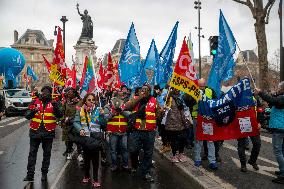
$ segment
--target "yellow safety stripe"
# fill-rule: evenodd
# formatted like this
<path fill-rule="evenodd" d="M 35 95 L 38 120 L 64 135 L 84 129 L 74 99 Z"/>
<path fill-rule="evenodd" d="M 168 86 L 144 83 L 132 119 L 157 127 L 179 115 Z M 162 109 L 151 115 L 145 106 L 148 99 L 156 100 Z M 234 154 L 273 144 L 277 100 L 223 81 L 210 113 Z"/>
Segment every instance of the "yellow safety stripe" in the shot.
<path fill-rule="evenodd" d="M 141 123 L 142 122 L 141 119 L 136 119 L 136 123 L 137 122 Z"/>
<path fill-rule="evenodd" d="M 56 116 L 52 113 L 44 113 L 45 116 Z"/>
<path fill-rule="evenodd" d="M 126 118 L 124 116 L 120 115 L 116 116 L 112 117 L 114 118 Z"/>
<path fill-rule="evenodd" d="M 157 113 L 147 112 L 146 111 L 146 115 L 150 115 L 155 116 L 156 114 Z"/>
<path fill-rule="evenodd" d="M 156 123 L 156 120 L 146 120 L 146 123 Z"/>
<path fill-rule="evenodd" d="M 36 122 L 41 123 L 41 119 L 33 118 L 32 117 L 32 121 Z"/>
<path fill-rule="evenodd" d="M 43 123 L 56 123 L 56 120 L 43 120 Z"/>
<path fill-rule="evenodd" d="M 109 122 L 106 124 L 115 125 L 127 125 L 127 122 Z"/>

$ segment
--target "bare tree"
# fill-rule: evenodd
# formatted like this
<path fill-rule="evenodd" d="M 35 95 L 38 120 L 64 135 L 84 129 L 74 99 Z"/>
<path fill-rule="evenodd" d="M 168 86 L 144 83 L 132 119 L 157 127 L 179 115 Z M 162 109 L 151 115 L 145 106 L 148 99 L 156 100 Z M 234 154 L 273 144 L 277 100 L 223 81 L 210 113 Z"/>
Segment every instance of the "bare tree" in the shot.
<path fill-rule="evenodd" d="M 254 19 L 255 19 L 255 22 L 254 27 L 255 25 L 256 38 L 258 47 L 259 69 L 259 82 L 260 86 L 258 86 L 262 89 L 268 89 L 269 87 L 268 68 L 268 62 L 267 53 L 268 55 L 267 46 L 267 42 L 265 28 L 265 24 L 268 24 L 269 19 L 269 15 L 272 7 L 275 2 L 275 0 L 268 0 L 265 6 L 263 4 L 263 0 L 251 0 L 232 0 L 234 1 L 241 4 L 246 5 L 250 10 Z"/>

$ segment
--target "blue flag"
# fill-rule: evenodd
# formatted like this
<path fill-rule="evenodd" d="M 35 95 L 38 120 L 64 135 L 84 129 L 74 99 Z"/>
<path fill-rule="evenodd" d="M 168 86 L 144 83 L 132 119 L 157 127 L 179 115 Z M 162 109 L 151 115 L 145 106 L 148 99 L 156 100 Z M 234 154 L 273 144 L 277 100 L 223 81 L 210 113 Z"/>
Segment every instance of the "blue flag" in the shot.
<path fill-rule="evenodd" d="M 235 54 L 236 46 L 236 41 L 232 32 L 221 10 L 220 9 L 219 26 L 219 31 L 218 46 L 217 55 L 214 59 L 211 68 L 208 79 L 208 83 L 207 85 L 213 89 L 216 93 L 218 97 L 220 97 L 221 91 L 221 82 L 224 80 L 229 80 L 234 74 L 233 69 L 235 65 L 235 63 L 233 57 L 234 52 Z"/>
<path fill-rule="evenodd" d="M 141 60 L 141 67 L 139 79 L 139 86 L 141 86 L 147 82 L 148 80 L 145 68 L 145 61 L 147 60 Z M 139 87 L 137 86 L 133 86 L 132 88 Z"/>
<path fill-rule="evenodd" d="M 152 77 L 150 79 L 148 76 L 148 83 L 152 85 L 159 83 L 159 77 L 160 59 L 158 51 L 156 47 L 154 39 L 152 41 L 146 57 L 144 69 L 143 69 L 145 73 L 151 73 L 152 75 Z M 146 74 L 147 76 L 150 74 Z"/>
<path fill-rule="evenodd" d="M 140 48 L 138 40 L 136 36 L 134 25 L 132 22 L 125 44 L 122 53 L 119 63 L 119 73 L 121 82 L 125 83 L 129 88 L 131 84 L 137 85 L 136 83 L 137 79 L 139 79 L 141 67 L 140 60 Z"/>
<path fill-rule="evenodd" d="M 161 72 L 160 79 L 160 83 L 167 83 L 171 76 L 173 71 L 173 69 L 172 67 L 175 50 L 176 43 L 177 37 L 177 32 L 178 24 L 179 22 L 177 21 L 167 41 L 160 54 L 160 57 L 163 59 L 161 64 L 162 66 L 163 71 Z"/>
<path fill-rule="evenodd" d="M 30 66 L 27 66 L 27 75 L 32 77 L 34 81 L 37 81 L 38 79 L 38 77 L 35 73 Z"/>
<path fill-rule="evenodd" d="M 7 81 L 12 80 L 13 84 L 13 87 L 16 87 L 17 85 L 16 77 L 14 75 L 11 68 L 8 68 L 8 70 L 6 74 L 5 75 L 5 80 L 4 84 L 5 82 L 5 87 L 10 87 L 8 86 L 9 82 Z"/>

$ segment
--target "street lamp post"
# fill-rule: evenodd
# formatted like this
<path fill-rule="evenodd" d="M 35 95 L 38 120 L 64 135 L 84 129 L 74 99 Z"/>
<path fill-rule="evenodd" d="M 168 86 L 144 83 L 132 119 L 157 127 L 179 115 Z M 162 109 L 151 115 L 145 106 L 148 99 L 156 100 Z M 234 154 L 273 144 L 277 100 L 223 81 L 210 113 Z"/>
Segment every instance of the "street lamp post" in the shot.
<path fill-rule="evenodd" d="M 63 34 L 63 42 L 64 56 L 64 60 L 65 58 L 65 53 L 66 55 L 65 48 L 65 23 L 69 20 L 65 17 L 67 16 L 61 16 L 63 17 L 59 20 L 63 23 L 63 30 L 62 28 Z M 57 31 L 56 30 L 57 26 L 55 26 L 54 36 L 55 35 L 57 35 Z"/>
<path fill-rule="evenodd" d="M 284 52 L 283 42 L 282 27 L 282 0 L 280 0 L 279 5 L 279 11 L 280 27 L 280 81 L 284 81 L 284 54 L 283 50 Z"/>
<path fill-rule="evenodd" d="M 199 78 L 201 78 L 201 37 L 204 38 L 204 35 L 201 36 L 200 32 L 202 28 L 200 26 L 200 14 L 201 4 L 200 0 L 196 1 L 194 3 L 195 6 L 193 7 L 198 10 L 198 27 L 195 27 L 195 29 L 198 29 L 198 33 L 199 49 Z"/>

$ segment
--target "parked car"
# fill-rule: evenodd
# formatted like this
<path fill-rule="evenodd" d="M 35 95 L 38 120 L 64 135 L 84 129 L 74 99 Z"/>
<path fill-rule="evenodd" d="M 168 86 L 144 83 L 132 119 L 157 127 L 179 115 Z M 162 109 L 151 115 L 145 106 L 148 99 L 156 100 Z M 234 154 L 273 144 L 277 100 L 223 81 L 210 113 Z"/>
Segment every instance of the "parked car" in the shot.
<path fill-rule="evenodd" d="M 32 99 L 28 91 L 24 89 L 2 89 L 4 90 L 0 90 L 0 92 L 3 96 L 5 100 L 5 112 L 6 116 L 9 116 L 17 114 L 24 114 L 27 110 L 29 105 L 32 100 Z"/>

